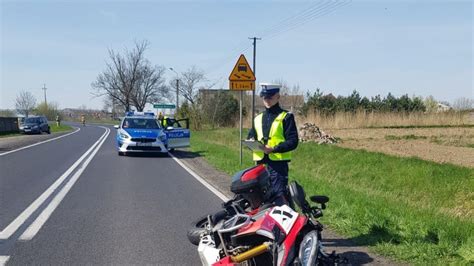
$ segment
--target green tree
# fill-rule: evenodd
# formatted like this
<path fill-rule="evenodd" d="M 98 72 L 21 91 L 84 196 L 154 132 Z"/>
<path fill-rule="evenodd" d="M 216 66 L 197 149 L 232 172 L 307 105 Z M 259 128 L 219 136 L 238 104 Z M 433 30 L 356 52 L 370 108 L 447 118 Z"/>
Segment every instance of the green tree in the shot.
<path fill-rule="evenodd" d="M 44 103 L 39 104 L 34 111 L 37 115 L 44 115 L 50 121 L 54 121 L 56 117 L 56 116 L 59 112 L 58 108 L 58 104 L 54 102 L 50 102 L 47 104 L 43 102 Z"/>
<path fill-rule="evenodd" d="M 204 99 L 200 99 L 199 103 L 200 102 L 204 117 L 206 118 L 205 121 L 213 127 L 230 126 L 234 125 L 237 120 L 239 116 L 239 105 L 237 100 L 232 96 L 231 92 L 224 90 L 220 90 L 211 97 Z"/>
<path fill-rule="evenodd" d="M 438 101 L 436 101 L 434 97 L 430 95 L 431 96 L 426 97 L 423 102 L 424 102 L 425 107 L 427 112 L 435 112 L 437 111 L 437 107 Z"/>

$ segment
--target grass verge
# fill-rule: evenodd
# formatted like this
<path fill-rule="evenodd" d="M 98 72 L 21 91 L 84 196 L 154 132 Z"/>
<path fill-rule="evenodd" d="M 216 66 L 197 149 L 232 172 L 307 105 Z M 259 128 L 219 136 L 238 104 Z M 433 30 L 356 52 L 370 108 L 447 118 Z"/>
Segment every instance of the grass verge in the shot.
<path fill-rule="evenodd" d="M 401 158 L 378 153 L 347 149 L 334 146 L 322 146 L 312 143 L 301 143 L 293 155 L 293 161 L 290 166 L 290 180 L 296 180 L 304 186 L 308 195 L 323 194 L 330 196 L 331 200 L 322 221 L 336 231 L 362 245 L 367 245 L 380 254 L 388 256 L 396 260 L 419 264 L 468 264 L 474 262 L 474 170 L 447 164 L 438 164 L 414 158 Z M 191 143 L 192 150 L 205 157 L 211 165 L 230 174 L 252 165 L 250 151 L 245 151 L 243 157 L 243 166 L 239 165 L 238 129 L 220 129 L 218 130 L 193 132 Z"/>
<path fill-rule="evenodd" d="M 16 132 L 0 132 L 0 138 L 11 137 L 21 135 L 20 133 Z"/>
<path fill-rule="evenodd" d="M 71 126 L 65 125 L 64 124 L 59 126 L 58 126 L 55 124 L 50 124 L 50 127 L 51 133 L 62 132 L 67 131 L 71 131 L 73 128 Z"/>

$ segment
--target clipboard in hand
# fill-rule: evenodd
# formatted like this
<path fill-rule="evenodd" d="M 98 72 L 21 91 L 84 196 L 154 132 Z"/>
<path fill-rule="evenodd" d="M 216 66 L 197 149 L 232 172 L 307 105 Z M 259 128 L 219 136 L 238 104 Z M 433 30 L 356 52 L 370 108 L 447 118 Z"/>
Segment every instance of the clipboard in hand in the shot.
<path fill-rule="evenodd" d="M 246 145 L 250 150 L 255 151 L 253 150 L 258 150 L 263 151 L 263 149 L 264 145 L 261 143 L 257 141 L 253 140 L 242 140 L 242 143 Z"/>

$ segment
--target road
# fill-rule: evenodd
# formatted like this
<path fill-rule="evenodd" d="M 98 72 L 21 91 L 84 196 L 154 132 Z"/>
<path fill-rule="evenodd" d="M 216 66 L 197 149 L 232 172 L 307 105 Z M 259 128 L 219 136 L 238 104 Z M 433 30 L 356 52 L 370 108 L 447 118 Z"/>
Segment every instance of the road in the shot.
<path fill-rule="evenodd" d="M 169 156 L 149 156 L 119 157 L 114 146 L 115 131 L 112 127 L 86 126 L 81 128 L 76 133 L 38 145 L 6 154 L 0 154 L 0 264 L 14 265 L 37 264 L 147 264 L 192 265 L 200 264 L 196 248 L 187 241 L 186 231 L 191 221 L 205 213 L 218 209 L 222 201 Z"/>

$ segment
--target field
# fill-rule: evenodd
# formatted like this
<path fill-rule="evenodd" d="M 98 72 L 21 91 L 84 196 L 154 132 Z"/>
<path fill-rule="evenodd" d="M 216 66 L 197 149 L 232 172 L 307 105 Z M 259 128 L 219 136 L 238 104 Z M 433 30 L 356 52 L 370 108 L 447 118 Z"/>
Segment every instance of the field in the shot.
<path fill-rule="evenodd" d="M 373 113 L 364 111 L 360 111 L 355 113 L 345 112 L 336 113 L 333 115 L 323 115 L 319 113 L 310 114 L 306 117 L 302 116 L 297 116 L 297 123 L 302 125 L 303 123 L 308 122 L 314 123 L 320 127 L 326 129 L 338 129 L 361 128 L 399 127 L 446 127 L 470 125 L 474 125 L 474 112 L 462 111 L 464 112 L 458 112 L 422 113 Z"/>
<path fill-rule="evenodd" d="M 319 114 L 312 114 L 307 117 L 297 116 L 298 125 L 308 122 L 313 123 L 326 133 L 342 140 L 337 146 L 348 148 L 371 151 L 406 157 L 415 157 L 440 163 L 447 163 L 474 168 L 474 112 L 415 113 L 374 113 L 359 112 L 355 113 L 337 113 L 331 116 L 326 116 Z"/>
<path fill-rule="evenodd" d="M 433 128 L 386 128 L 338 129 L 326 130 L 327 133 L 343 140 L 338 146 L 347 148 L 362 149 L 399 156 L 409 157 L 411 156 L 440 163 L 447 163 L 474 168 L 474 127 L 437 127 Z"/>
<path fill-rule="evenodd" d="M 350 149 L 342 147 L 318 145 L 314 143 L 301 143 L 294 153 L 294 158 L 290 166 L 290 179 L 296 180 L 304 186 L 308 194 L 325 194 L 332 198 L 322 220 L 330 228 L 362 245 L 366 245 L 378 253 L 399 261 L 420 264 L 468 264 L 474 262 L 474 169 L 450 164 L 441 164 L 415 158 L 397 157 L 381 153 Z M 241 169 L 252 165 L 250 151 L 244 153 L 244 165 L 239 165 L 238 138 L 238 129 L 220 129 L 194 132 L 191 141 L 192 150 L 201 155 L 217 168 L 231 175 Z M 432 128 L 422 132 L 397 132 L 390 129 L 375 129 L 382 131 L 375 134 L 382 141 L 431 141 Z M 463 146 L 466 142 L 463 138 L 453 146 L 442 144 L 435 144 L 448 147 L 473 149 Z M 358 134 L 364 137 L 367 132 L 355 131 L 341 137 L 347 139 Z M 462 129 L 453 128 L 453 135 L 464 134 Z M 426 136 L 427 139 L 410 136 Z"/>

